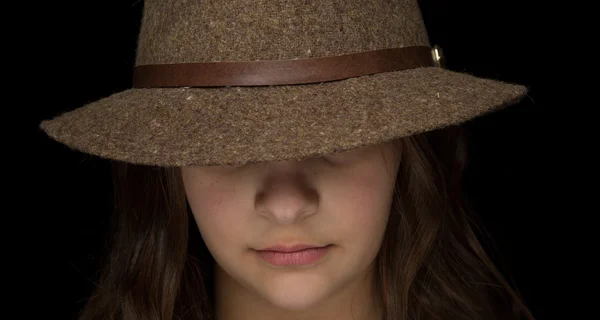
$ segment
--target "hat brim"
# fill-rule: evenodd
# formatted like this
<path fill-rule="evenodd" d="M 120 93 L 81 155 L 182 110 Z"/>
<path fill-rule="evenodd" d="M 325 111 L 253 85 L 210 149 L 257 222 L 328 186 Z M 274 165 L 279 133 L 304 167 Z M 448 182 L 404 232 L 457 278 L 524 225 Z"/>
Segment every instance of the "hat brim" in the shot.
<path fill-rule="evenodd" d="M 527 92 L 527 87 L 438 68 L 421 68 L 403 71 L 384 73 L 320 84 L 260 87 L 170 88 L 128 89 L 40 123 L 40 127 L 53 139 L 79 151 L 110 159 L 145 165 L 174 166 L 236 165 L 246 163 L 311 157 L 387 141 L 464 122 L 484 114 L 518 102 Z"/>

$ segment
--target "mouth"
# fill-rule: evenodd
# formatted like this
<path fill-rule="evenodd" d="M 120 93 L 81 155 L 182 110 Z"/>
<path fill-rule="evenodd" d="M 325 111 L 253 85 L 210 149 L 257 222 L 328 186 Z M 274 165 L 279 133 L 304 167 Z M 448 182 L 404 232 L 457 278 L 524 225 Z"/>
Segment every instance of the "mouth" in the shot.
<path fill-rule="evenodd" d="M 331 245 L 315 245 L 301 244 L 297 244 L 295 245 L 277 245 L 268 247 L 261 249 L 255 250 L 258 251 L 264 251 L 285 252 L 295 252 L 304 250 L 309 249 L 314 249 L 323 248 Z"/>
<path fill-rule="evenodd" d="M 268 263 L 274 266 L 312 265 L 319 261 L 329 252 L 332 244 L 324 246 L 303 245 L 285 246 L 275 246 L 260 250 L 256 250 L 258 256 Z"/>

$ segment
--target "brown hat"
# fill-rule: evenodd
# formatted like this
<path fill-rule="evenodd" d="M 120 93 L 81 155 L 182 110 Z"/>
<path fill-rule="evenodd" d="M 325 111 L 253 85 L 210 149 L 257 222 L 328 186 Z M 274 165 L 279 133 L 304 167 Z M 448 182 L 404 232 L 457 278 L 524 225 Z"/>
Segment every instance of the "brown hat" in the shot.
<path fill-rule="evenodd" d="M 457 124 L 519 101 L 527 93 L 525 87 L 447 70 L 441 64 L 440 50 L 430 45 L 417 0 L 336 0 L 302 1 L 211 0 L 203 1 L 171 0 L 145 0 L 132 88 L 109 96 L 41 123 L 40 127 L 52 138 L 76 150 L 106 158 L 133 163 L 163 166 L 230 164 L 303 158 L 351 149 Z"/>

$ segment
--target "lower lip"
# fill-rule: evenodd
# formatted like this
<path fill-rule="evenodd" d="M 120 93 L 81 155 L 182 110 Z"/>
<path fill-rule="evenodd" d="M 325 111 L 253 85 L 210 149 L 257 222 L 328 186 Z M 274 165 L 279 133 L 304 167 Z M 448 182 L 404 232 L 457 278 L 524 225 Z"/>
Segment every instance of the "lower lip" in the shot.
<path fill-rule="evenodd" d="M 258 251 L 259 256 L 264 260 L 269 263 L 276 266 L 305 265 L 309 265 L 317 262 L 325 256 L 329 250 L 330 246 L 326 246 L 324 247 L 307 249 L 298 251 L 290 252 L 266 251 Z"/>

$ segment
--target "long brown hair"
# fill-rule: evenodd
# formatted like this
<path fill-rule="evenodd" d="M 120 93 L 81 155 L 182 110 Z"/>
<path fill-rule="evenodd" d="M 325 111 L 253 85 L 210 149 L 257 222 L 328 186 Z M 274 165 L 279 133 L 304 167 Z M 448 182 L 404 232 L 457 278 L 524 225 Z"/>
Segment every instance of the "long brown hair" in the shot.
<path fill-rule="evenodd" d="M 481 225 L 467 209 L 461 188 L 463 171 L 467 160 L 466 142 L 462 127 L 456 126 L 396 140 L 396 150 L 401 159 L 389 221 L 382 246 L 375 262 L 374 285 L 379 295 L 375 298 L 383 305 L 384 320 L 418 319 L 533 319 L 520 297 L 495 267 L 478 240 Z M 114 231 L 109 255 L 100 277 L 99 285 L 82 311 L 80 320 L 104 319 L 154 319 L 158 320 L 193 319 L 197 320 L 214 319 L 213 274 L 214 261 L 203 241 L 189 210 L 179 168 L 153 167 L 114 162 L 115 201 Z"/>

